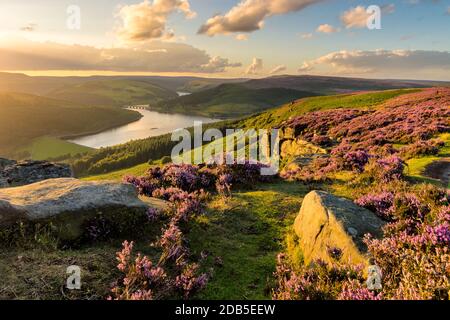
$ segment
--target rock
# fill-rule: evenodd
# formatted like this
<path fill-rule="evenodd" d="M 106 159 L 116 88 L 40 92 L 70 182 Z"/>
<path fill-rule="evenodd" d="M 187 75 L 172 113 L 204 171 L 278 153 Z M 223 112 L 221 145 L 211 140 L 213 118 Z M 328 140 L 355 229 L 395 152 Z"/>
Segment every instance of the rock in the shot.
<path fill-rule="evenodd" d="M 334 196 L 328 193 L 320 191 L 313 191 L 306 196 L 302 204 L 300 212 L 295 221 L 294 228 L 299 240 L 300 248 L 303 254 L 305 264 L 309 264 L 315 260 L 321 259 L 329 263 L 335 261 L 333 257 L 330 253 L 330 249 L 339 248 L 342 252 L 341 261 L 353 264 L 360 264 L 369 265 L 369 257 L 367 254 L 367 248 L 363 241 L 365 234 L 370 234 L 375 237 L 380 237 L 382 234 L 383 221 L 370 211 L 355 205 L 352 201 Z"/>
<path fill-rule="evenodd" d="M 315 154 L 317 155 L 311 154 L 313 155 L 306 155 L 302 156 L 294 157 L 292 161 L 288 162 L 288 164 L 282 169 L 280 173 L 281 175 L 285 174 L 289 172 L 297 172 L 311 164 L 315 159 L 323 158 L 327 158 L 330 156 L 323 154 Z"/>
<path fill-rule="evenodd" d="M 282 158 L 308 155 L 317 154 L 327 154 L 326 150 L 299 138 L 294 140 L 287 140 L 281 143 L 281 149 L 280 154 Z"/>
<path fill-rule="evenodd" d="M 8 165 L 8 160 L 4 162 L 6 164 L 0 172 L 0 188 L 21 186 L 49 179 L 72 177 L 73 175 L 69 165 L 52 163 L 43 161 L 33 161 L 29 160 L 20 162 L 10 161 Z"/>
<path fill-rule="evenodd" d="M 5 167 L 16 164 L 17 162 L 13 160 L 3 159 L 5 158 L 0 158 L 0 171 L 4 170 Z"/>
<path fill-rule="evenodd" d="M 130 184 L 106 181 L 92 182 L 83 181 L 71 178 L 61 178 L 59 179 L 52 179 L 20 187 L 0 189 L 0 225 L 7 226 L 18 221 L 49 221 L 58 226 L 62 238 L 68 240 L 76 239 L 81 236 L 83 231 L 81 227 L 86 219 L 99 213 L 108 214 L 118 211 L 122 214 L 143 214 L 151 207 L 166 210 L 166 203 L 156 199 L 144 197 L 139 198 L 135 187 Z"/>

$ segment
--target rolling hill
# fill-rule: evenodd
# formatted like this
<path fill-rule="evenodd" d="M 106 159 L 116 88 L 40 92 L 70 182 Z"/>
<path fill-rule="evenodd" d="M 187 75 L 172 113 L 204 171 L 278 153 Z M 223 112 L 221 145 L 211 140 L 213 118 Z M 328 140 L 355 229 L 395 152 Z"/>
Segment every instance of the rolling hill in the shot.
<path fill-rule="evenodd" d="M 304 75 L 298 76 L 285 75 L 281 76 L 276 76 L 260 79 L 248 80 L 242 84 L 248 88 L 255 89 L 264 89 L 276 87 L 281 88 L 287 88 L 297 90 L 309 91 L 324 94 L 332 94 L 365 91 L 413 88 L 421 88 L 437 86 L 450 86 L 450 82 L 429 81 L 419 80 L 395 80 L 373 79 L 351 78 L 340 77 L 318 76 Z"/>
<path fill-rule="evenodd" d="M 151 105 L 153 110 L 164 112 L 194 114 L 216 118 L 225 119 L 237 118 L 260 112 L 290 101 L 309 96 L 317 96 L 318 94 L 314 93 L 282 88 L 250 89 L 239 84 L 223 84 L 216 87 L 174 99 L 161 102 L 155 105 Z"/>
<path fill-rule="evenodd" d="M 101 131 L 128 123 L 139 119 L 140 115 L 136 112 L 117 108 L 101 107 L 90 107 L 70 102 L 21 93 L 8 93 L 0 93 L 0 156 L 9 157 L 13 156 L 18 157 L 17 152 L 33 142 L 34 139 L 45 136 L 59 137 L 79 135 Z"/>
<path fill-rule="evenodd" d="M 85 82 L 80 84 L 64 86 L 64 87 L 51 92 L 47 94 L 48 97 L 70 101 L 81 104 L 97 106 L 121 106 L 135 104 L 145 104 L 154 103 L 163 100 L 177 97 L 176 92 L 160 87 L 145 81 L 131 80 L 116 80 L 101 80 Z"/>

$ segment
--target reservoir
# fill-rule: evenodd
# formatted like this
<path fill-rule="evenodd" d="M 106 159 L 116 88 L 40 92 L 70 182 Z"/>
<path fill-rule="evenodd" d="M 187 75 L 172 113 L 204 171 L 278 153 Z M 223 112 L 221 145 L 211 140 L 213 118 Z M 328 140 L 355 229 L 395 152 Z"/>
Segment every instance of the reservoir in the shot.
<path fill-rule="evenodd" d="M 143 117 L 138 121 L 113 129 L 96 134 L 77 138 L 68 141 L 81 145 L 87 146 L 93 148 L 98 148 L 111 146 L 128 142 L 132 140 L 142 139 L 165 134 L 170 133 L 177 129 L 192 127 L 195 121 L 200 121 L 206 124 L 219 121 L 220 120 L 203 117 L 178 114 L 167 114 L 143 109 L 133 110 L 141 113 Z"/>

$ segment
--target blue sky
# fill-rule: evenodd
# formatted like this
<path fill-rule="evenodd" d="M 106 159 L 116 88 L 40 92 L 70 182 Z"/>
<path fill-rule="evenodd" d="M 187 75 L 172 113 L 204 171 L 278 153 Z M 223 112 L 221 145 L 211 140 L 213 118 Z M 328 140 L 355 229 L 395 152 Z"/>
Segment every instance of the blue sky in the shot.
<path fill-rule="evenodd" d="M 142 38 L 130 41 L 132 31 L 127 30 L 119 36 L 117 30 L 124 29 L 124 14 L 120 15 L 120 9 L 129 6 L 126 17 L 132 21 L 144 9 L 153 10 L 153 2 L 122 0 L 58 0 L 10 1 L 0 0 L 0 44 L 0 56 L 9 61 L 12 50 L 7 46 L 21 40 L 20 48 L 36 48 L 37 43 L 53 42 L 62 45 L 84 45 L 99 49 L 120 48 L 155 48 L 166 50 L 164 44 L 184 53 L 173 52 L 169 59 L 182 59 L 187 47 L 198 51 L 198 67 L 193 56 L 185 70 L 171 66 L 166 69 L 149 66 L 143 59 L 151 59 L 150 55 L 138 57 L 143 68 L 134 67 L 128 72 L 156 73 L 181 73 L 236 77 L 243 76 L 261 77 L 269 75 L 274 68 L 279 67 L 280 73 L 298 74 L 302 73 L 344 75 L 371 77 L 450 79 L 450 13 L 450 1 L 438 0 L 361 1 L 305 0 L 309 5 L 303 8 L 296 5 L 303 0 L 270 0 L 274 3 L 288 3 L 288 9 L 275 9 L 263 17 L 264 26 L 255 30 L 227 32 L 225 20 L 213 26 L 220 31 L 209 31 L 214 34 L 197 34 L 200 27 L 216 14 L 223 16 L 242 2 L 247 1 L 250 9 L 255 2 L 267 0 L 157 0 L 173 4 L 187 2 L 195 18 L 190 17 L 176 8 L 164 14 L 164 32 L 174 34 L 169 40 L 167 36 Z M 381 15 L 382 30 L 372 30 L 362 27 L 346 28 L 342 21 L 343 14 L 360 6 L 364 8 L 376 4 L 382 8 L 392 8 Z M 102 62 L 98 68 L 87 63 L 70 61 L 67 65 L 78 65 L 65 70 L 71 72 L 84 71 L 127 72 L 127 65 L 119 66 Z M 66 8 L 74 3 L 81 8 L 81 30 L 68 30 L 65 26 L 67 17 Z M 61 64 L 54 66 L 50 63 L 40 61 L 41 68 L 36 67 L 34 72 L 54 71 L 65 66 Z M 384 58 L 390 61 L 395 70 L 384 70 Z M 44 48 L 38 48 L 50 56 L 60 60 L 57 54 Z M 127 60 L 108 51 L 109 60 Z M 244 20 L 251 9 L 234 14 Z M 24 72 L 31 65 L 25 62 L 23 69 L 18 62 L 14 66 Z M 327 33 L 316 31 L 320 25 L 328 25 Z M 138 28 L 149 28 L 154 26 L 150 20 Z M 0 64 L 0 69 L 11 71 L 4 63 Z M 429 59 L 437 59 L 442 67 L 432 63 Z M 20 54 L 28 59 L 35 58 L 30 54 Z M 206 60 L 221 57 L 212 64 Z M 133 8 L 140 3 L 145 6 Z M 241 40 L 236 39 L 237 34 L 241 36 Z M 99 55 L 106 56 L 102 50 Z"/>

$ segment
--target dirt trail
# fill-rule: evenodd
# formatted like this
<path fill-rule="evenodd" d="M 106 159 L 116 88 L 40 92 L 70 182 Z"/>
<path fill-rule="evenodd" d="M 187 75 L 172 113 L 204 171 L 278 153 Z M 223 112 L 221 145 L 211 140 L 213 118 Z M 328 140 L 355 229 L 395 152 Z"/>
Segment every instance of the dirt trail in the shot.
<path fill-rule="evenodd" d="M 442 159 L 434 162 L 429 165 L 425 168 L 424 175 L 441 181 L 443 182 L 445 186 L 448 186 L 450 181 L 450 158 L 444 158 Z"/>

